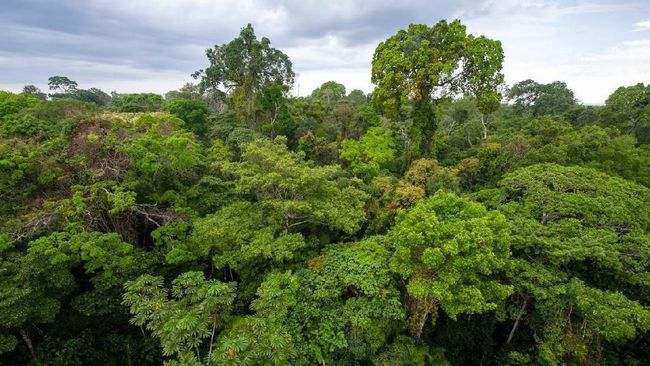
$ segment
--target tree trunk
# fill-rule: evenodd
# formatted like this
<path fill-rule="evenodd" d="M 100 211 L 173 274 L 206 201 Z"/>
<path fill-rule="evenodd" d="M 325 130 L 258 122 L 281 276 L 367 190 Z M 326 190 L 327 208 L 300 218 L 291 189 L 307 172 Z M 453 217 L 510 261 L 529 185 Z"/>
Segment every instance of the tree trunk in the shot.
<path fill-rule="evenodd" d="M 32 341 L 31 340 L 28 333 L 26 329 L 20 329 L 19 333 L 26 344 L 30 354 L 33 359 L 35 357 L 35 353 Z"/>
<path fill-rule="evenodd" d="M 425 323 L 426 325 L 426 320 L 428 316 L 428 312 L 425 311 L 423 312 L 418 325 L 416 333 L 416 339 L 420 339 Z"/>
<path fill-rule="evenodd" d="M 488 135 L 488 116 L 485 114 L 481 114 L 481 122 L 483 129 L 483 139 L 486 140 Z"/>
<path fill-rule="evenodd" d="M 429 300 L 428 295 L 422 300 L 412 299 L 411 301 L 410 310 L 411 314 L 408 326 L 413 334 L 418 341 L 420 338 L 427 320 L 430 314 L 431 314 L 434 323 L 437 316 L 437 306 L 435 301 Z"/>
<path fill-rule="evenodd" d="M 525 311 L 528 305 L 528 297 L 526 297 L 523 303 L 519 313 L 517 317 L 509 334 L 506 344 L 510 344 L 511 341 L 517 329 Z"/>

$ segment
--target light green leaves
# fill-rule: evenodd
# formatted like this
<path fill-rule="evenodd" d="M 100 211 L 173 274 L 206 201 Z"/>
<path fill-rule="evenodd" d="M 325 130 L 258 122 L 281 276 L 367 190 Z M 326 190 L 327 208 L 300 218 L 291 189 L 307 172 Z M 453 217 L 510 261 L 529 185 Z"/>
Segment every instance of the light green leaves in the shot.
<path fill-rule="evenodd" d="M 317 167 L 303 160 L 303 154 L 288 150 L 281 138 L 275 141 L 259 140 L 243 146 L 242 161 L 227 164 L 224 168 L 225 172 L 235 177 L 235 189 L 241 193 L 254 195 L 263 208 L 268 210 L 277 223 L 287 230 L 307 224 L 322 225 L 349 233 L 356 232 L 365 215 L 363 207 L 366 194 L 352 186 L 340 186 L 334 179 L 340 168 L 336 166 Z"/>
<path fill-rule="evenodd" d="M 175 279 L 172 283 L 171 292 L 163 287 L 163 278 L 149 275 L 140 276 L 137 280 L 129 282 L 125 285 L 124 304 L 129 306 L 133 317 L 131 321 L 134 325 L 144 326 L 151 331 L 153 335 L 160 339 L 164 355 L 175 358 L 182 364 L 200 364 L 204 357 L 209 360 L 212 342 L 224 316 L 230 309 L 235 297 L 233 284 L 226 284 L 216 280 L 206 280 L 203 274 L 199 272 L 186 272 Z"/>
<path fill-rule="evenodd" d="M 451 22 L 443 20 L 430 27 L 422 24 L 410 24 L 407 30 L 402 30 L 378 45 L 373 56 L 371 81 L 376 85 L 373 95 L 373 101 L 383 109 L 385 116 L 394 120 L 402 120 L 409 117 L 414 121 L 409 137 L 420 143 L 420 152 L 424 153 L 428 149 L 436 127 L 434 102 L 463 92 L 478 97 L 480 111 L 485 114 L 493 113 L 498 107 L 501 96 L 496 89 L 503 83 L 503 76 L 500 72 L 504 58 L 501 43 L 482 36 L 476 37 L 466 34 L 466 28 L 458 19 Z M 410 101 L 412 108 L 407 108 Z"/>
<path fill-rule="evenodd" d="M 215 349 L 209 361 L 215 365 L 281 365 L 290 364 L 289 360 L 296 355 L 294 340 L 295 335 L 290 332 L 285 323 L 288 315 L 289 309 L 296 305 L 296 298 L 299 287 L 298 282 L 292 272 L 275 272 L 268 275 L 257 291 L 258 298 L 252 302 L 251 309 L 255 311 L 255 315 L 236 318 L 233 322 L 222 334 L 215 345 Z"/>
<path fill-rule="evenodd" d="M 492 276 L 502 271 L 508 262 L 509 255 L 509 229 L 504 216 L 494 211 L 489 211 L 479 204 L 440 191 L 412 208 L 399 214 L 394 228 L 388 233 L 387 240 L 394 249 L 390 262 L 391 269 L 406 279 L 408 294 L 417 300 L 438 305 L 453 319 L 460 313 L 479 313 L 495 309 L 498 305 L 512 290 L 511 286 L 502 284 Z"/>
<path fill-rule="evenodd" d="M 293 233 L 286 233 L 281 230 L 282 226 L 269 220 L 264 211 L 257 205 L 246 202 L 237 202 L 222 209 L 216 213 L 194 221 L 192 233 L 187 239 L 176 242 L 172 241 L 168 247 L 167 261 L 171 263 L 177 263 L 212 257 L 213 262 L 218 269 L 227 266 L 233 269 L 239 269 L 257 259 L 269 260 L 276 264 L 292 259 L 295 251 L 302 248 L 305 244 L 301 234 Z"/>
<path fill-rule="evenodd" d="M 83 262 L 87 273 L 99 273 L 104 278 L 108 279 L 112 277 L 118 272 L 123 271 L 131 265 L 133 259 L 130 255 L 134 249 L 131 245 L 123 242 L 116 233 L 105 234 L 96 232 L 84 232 L 77 234 L 65 232 L 56 232 L 49 236 L 40 238 L 30 243 L 28 254 L 36 256 L 42 256 L 48 260 L 51 265 L 66 264 L 70 266 Z"/>
<path fill-rule="evenodd" d="M 340 153 L 340 158 L 348 162 L 353 173 L 366 179 L 370 179 L 387 170 L 392 162 L 396 151 L 391 131 L 382 127 L 372 127 L 358 140 L 351 140 L 347 139 L 342 142 Z"/>

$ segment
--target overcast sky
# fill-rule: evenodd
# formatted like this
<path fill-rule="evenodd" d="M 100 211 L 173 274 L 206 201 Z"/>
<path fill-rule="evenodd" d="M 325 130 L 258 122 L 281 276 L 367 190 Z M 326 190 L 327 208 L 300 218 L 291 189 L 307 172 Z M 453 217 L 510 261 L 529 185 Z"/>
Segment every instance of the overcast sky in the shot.
<path fill-rule="evenodd" d="M 357 88 L 369 92 L 373 87 L 370 81 L 370 65 L 373 51 L 378 43 L 411 23 L 433 24 L 442 19 L 460 18 L 472 34 L 482 34 L 502 41 L 506 57 L 504 71 L 508 85 L 529 78 L 540 82 L 565 81 L 583 103 L 601 104 L 618 86 L 650 81 L 650 0 L 595 0 L 591 1 L 511 0 L 462 1 L 439 0 L 364 1 L 340 0 L 274 0 L 78 0 L 0 0 L 0 89 L 19 91 L 26 84 L 35 84 L 45 91 L 48 76 L 63 75 L 77 81 L 81 88 L 97 87 L 107 91 L 130 92 L 151 91 L 163 94 L 192 80 L 190 73 L 207 65 L 206 48 L 227 42 L 237 36 L 241 27 L 252 22 L 258 37 L 267 36 L 275 46 L 289 55 L 298 74 L 294 94 L 305 95 L 323 82 L 333 80 L 343 83 L 350 90 Z"/>

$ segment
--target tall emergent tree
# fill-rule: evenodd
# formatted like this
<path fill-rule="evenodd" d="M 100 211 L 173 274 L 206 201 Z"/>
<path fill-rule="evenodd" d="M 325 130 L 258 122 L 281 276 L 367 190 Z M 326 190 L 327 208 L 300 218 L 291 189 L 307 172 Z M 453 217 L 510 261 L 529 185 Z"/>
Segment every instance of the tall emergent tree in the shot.
<path fill-rule="evenodd" d="M 473 95 L 478 98 L 482 113 L 487 115 L 498 108 L 501 96 L 496 88 L 504 81 L 501 72 L 504 57 L 501 42 L 481 36 L 477 37 L 467 33 L 464 25 L 458 19 L 449 23 L 443 20 L 431 27 L 421 24 L 411 24 L 407 30 L 402 30 L 378 45 L 373 56 L 372 69 L 372 82 L 377 85 L 373 95 L 374 101 L 383 108 L 386 116 L 395 119 L 412 118 L 413 122 L 411 133 L 419 144 L 419 153 L 428 151 L 436 126 L 435 115 L 435 106 L 440 100 L 460 93 Z M 410 102 L 412 109 L 407 108 Z"/>
<path fill-rule="evenodd" d="M 562 114 L 567 112 L 576 105 L 576 99 L 574 93 L 564 82 L 556 81 L 546 84 L 542 84 L 530 79 L 515 83 L 508 93 L 508 99 L 514 103 L 515 109 L 519 114 L 529 114 L 533 116 L 552 115 Z"/>
<path fill-rule="evenodd" d="M 63 76 L 53 76 L 48 79 L 48 85 L 50 90 L 57 92 L 54 94 L 67 94 L 72 93 L 77 90 L 78 82 L 71 80 L 67 77 Z"/>
<path fill-rule="evenodd" d="M 627 87 L 620 87 L 606 99 L 604 108 L 600 111 L 601 117 L 606 125 L 618 128 L 622 133 L 635 134 L 640 143 L 650 143 L 650 85 L 644 85 L 642 82 L 635 85 Z"/>
<path fill-rule="evenodd" d="M 312 91 L 311 97 L 324 99 L 327 102 L 328 106 L 331 102 L 340 100 L 346 96 L 346 89 L 344 85 L 333 81 L 327 81 L 319 87 Z"/>
<path fill-rule="evenodd" d="M 295 75 L 292 70 L 292 64 L 287 55 L 277 49 L 270 47 L 270 40 L 265 37 L 258 41 L 252 26 L 249 24 L 241 30 L 239 37 L 228 43 L 206 50 L 210 65 L 205 69 L 194 72 L 193 77 L 200 80 L 199 86 L 201 90 L 232 97 L 232 103 L 239 116 L 251 126 L 256 126 L 256 109 L 259 97 L 267 88 L 281 86 L 284 93 L 288 92 L 293 84 Z"/>

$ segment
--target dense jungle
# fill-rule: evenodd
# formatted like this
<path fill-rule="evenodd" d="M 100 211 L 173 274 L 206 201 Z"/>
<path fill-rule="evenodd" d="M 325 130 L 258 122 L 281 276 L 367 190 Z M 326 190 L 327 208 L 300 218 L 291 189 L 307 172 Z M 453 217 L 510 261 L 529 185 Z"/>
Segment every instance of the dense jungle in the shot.
<path fill-rule="evenodd" d="M 193 73 L 194 82 L 162 95 L 151 93 L 124 94 L 83 88 L 66 76 L 51 76 L 47 92 L 28 84 L 22 93 L 0 93 L 0 365 L 649 365 L 650 356 L 650 84 L 625 85 L 613 91 L 603 106 L 583 105 L 564 82 L 541 83 L 530 79 L 506 86 L 503 73 L 504 53 L 500 41 L 469 33 L 459 19 L 430 25 L 412 24 L 377 45 L 372 60 L 373 93 L 346 89 L 344 80 L 328 81 L 303 97 L 291 93 L 296 76 L 290 58 L 247 25 L 233 41 L 207 49 L 204 68 Z"/>

